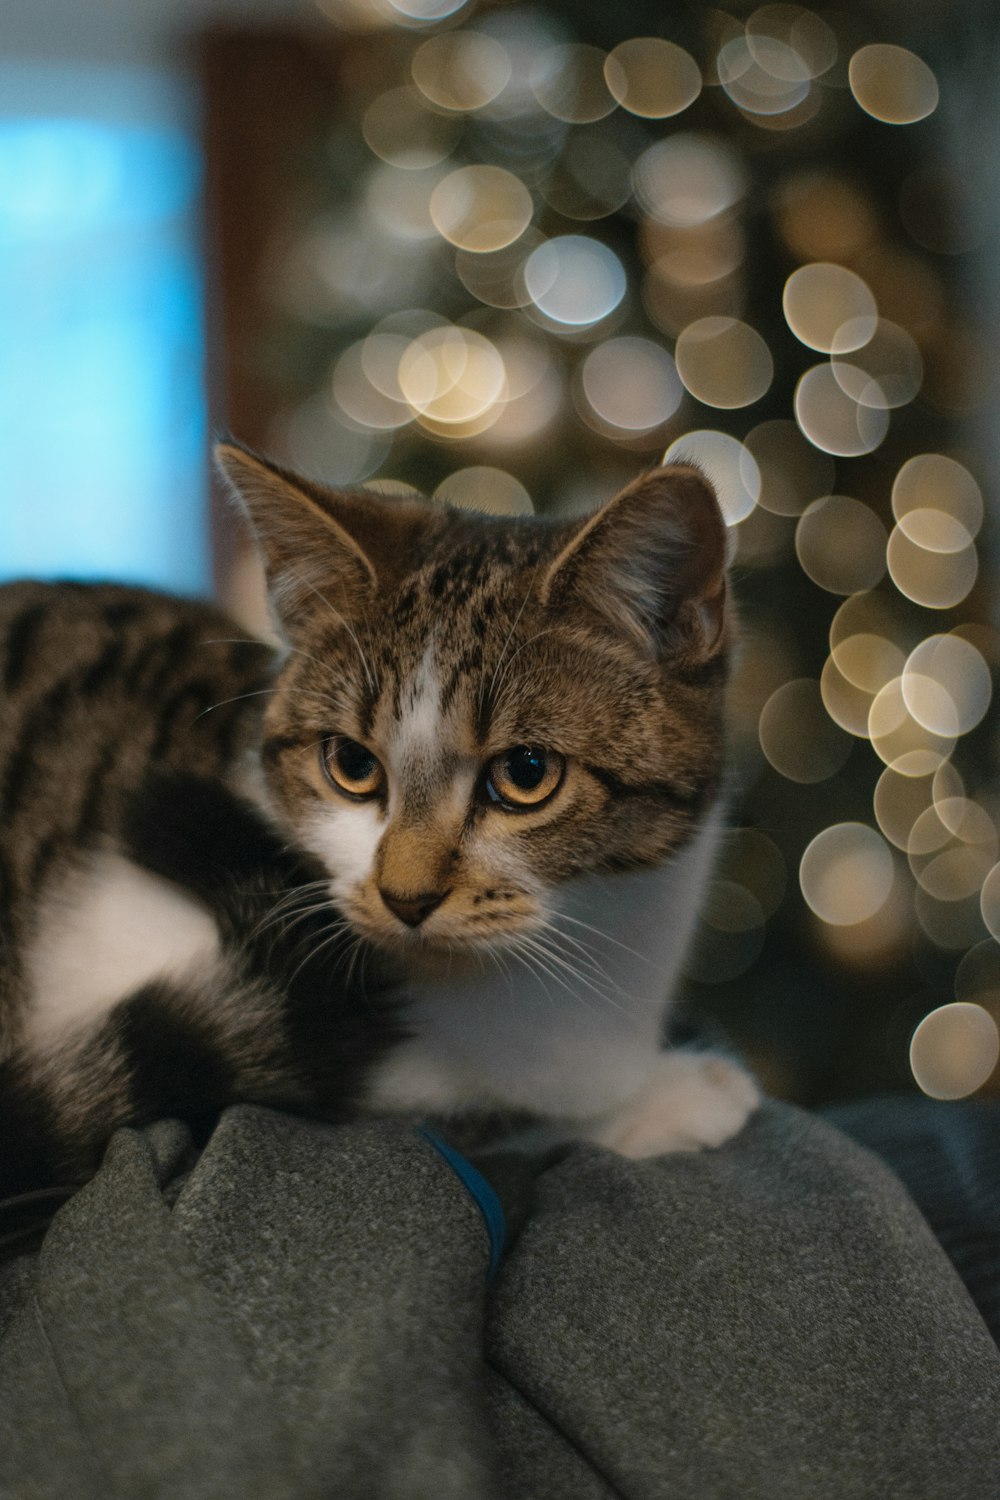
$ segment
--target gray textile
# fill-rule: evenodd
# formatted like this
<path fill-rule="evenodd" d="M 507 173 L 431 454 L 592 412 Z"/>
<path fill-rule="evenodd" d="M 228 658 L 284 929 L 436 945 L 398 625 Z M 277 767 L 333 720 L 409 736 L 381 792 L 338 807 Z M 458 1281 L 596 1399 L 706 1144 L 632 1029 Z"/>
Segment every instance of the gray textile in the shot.
<path fill-rule="evenodd" d="M 480 1209 L 444 1159 L 413 1129 L 384 1122 L 331 1129 L 247 1106 L 229 1110 L 200 1158 L 178 1125 L 118 1134 L 99 1177 L 60 1212 L 39 1253 L 6 1266 L 0 1286 L 0 1495 L 5 1500 L 601 1500 L 909 1500 L 995 1500 L 1000 1493 L 1000 1355 L 963 1286 L 902 1188 L 878 1162 L 821 1121 L 770 1103 L 740 1136 L 718 1151 L 632 1163 L 586 1146 L 512 1174 L 497 1162 L 497 1182 L 524 1223 L 491 1291 L 485 1286 L 489 1246 Z M 514 1201 L 530 1182 L 531 1205 Z"/>

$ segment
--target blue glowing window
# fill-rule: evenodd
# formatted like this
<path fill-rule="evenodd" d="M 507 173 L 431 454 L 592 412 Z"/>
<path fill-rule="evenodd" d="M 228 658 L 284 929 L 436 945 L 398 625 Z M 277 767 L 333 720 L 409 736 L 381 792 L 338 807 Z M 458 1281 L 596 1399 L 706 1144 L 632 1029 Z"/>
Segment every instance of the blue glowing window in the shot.
<path fill-rule="evenodd" d="M 195 224 L 201 165 L 197 144 L 185 131 L 167 126 L 122 125 L 83 118 L 6 118 L 0 119 L 0 540 L 0 578 L 25 575 L 116 578 L 189 592 L 204 591 L 209 577 L 206 508 L 202 290 Z"/>

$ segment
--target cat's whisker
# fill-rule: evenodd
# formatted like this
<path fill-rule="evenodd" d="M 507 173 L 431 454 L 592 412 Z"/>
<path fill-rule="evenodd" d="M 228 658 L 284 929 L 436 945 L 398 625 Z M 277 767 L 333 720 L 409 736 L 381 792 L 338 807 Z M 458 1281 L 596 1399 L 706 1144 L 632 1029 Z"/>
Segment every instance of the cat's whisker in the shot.
<path fill-rule="evenodd" d="M 374 659 L 376 654 L 369 614 L 367 608 L 364 608 L 362 612 L 369 652 L 370 654 L 370 659 Z M 380 694 L 382 686 L 377 673 L 373 668 L 374 681 L 373 694 Z"/>
<path fill-rule="evenodd" d="M 343 918 L 335 918 L 326 929 L 327 935 L 320 942 L 313 944 L 291 975 L 290 983 L 294 983 L 299 974 L 322 953 L 338 940 L 343 937 L 344 933 L 350 931 L 350 924 Z"/>
<path fill-rule="evenodd" d="M 521 603 L 499 654 L 486 695 L 492 705 L 494 701 L 494 691 L 498 675 L 503 664 L 505 656 L 531 596 L 540 563 L 540 559 L 535 564 Z M 481 690 L 480 695 L 480 709 L 483 703 L 483 695 Z"/>
<path fill-rule="evenodd" d="M 512 943 L 507 947 L 506 952 L 525 969 L 531 978 L 539 981 L 542 990 L 551 1006 L 555 1007 L 556 1002 L 543 977 L 540 969 L 535 962 L 530 959 L 528 955 L 519 951 L 519 945 Z"/>
<path fill-rule="evenodd" d="M 575 979 L 581 978 L 570 965 L 553 954 L 533 935 L 522 933 L 517 940 L 517 948 L 532 956 L 538 970 L 547 974 L 577 1001 L 586 1007 L 593 1008 L 587 998 L 581 994 L 561 973 L 559 969 L 564 969 Z"/>
<path fill-rule="evenodd" d="M 516 659 L 526 648 L 545 636 L 554 633 L 556 627 L 548 627 L 537 632 L 521 644 L 512 654 L 504 666 L 502 675 L 491 691 L 492 700 L 495 705 L 501 703 L 504 690 L 510 679 L 511 670 Z M 533 675 L 533 681 L 541 681 L 548 675 L 552 675 L 557 669 L 548 666 L 540 672 L 536 671 Z"/>
<path fill-rule="evenodd" d="M 599 987 L 572 961 L 562 954 L 552 945 L 551 936 L 543 930 L 529 936 L 526 934 L 527 941 L 538 951 L 544 954 L 547 961 L 598 997 L 600 1001 L 618 1010 L 625 1010 L 620 998 L 605 988 Z M 588 1003 L 587 997 L 576 991 L 572 991 L 582 1003 Z"/>
<path fill-rule="evenodd" d="M 656 967 L 654 961 L 648 956 L 620 941 L 601 929 L 561 911 L 556 911 L 550 920 L 557 925 L 560 921 L 564 921 L 587 930 L 602 940 L 622 950 L 652 969 Z"/>
<path fill-rule="evenodd" d="M 573 934 L 562 932 L 551 918 L 546 918 L 539 930 L 545 933 L 549 938 L 569 947 L 579 961 L 585 962 L 592 971 L 606 978 L 607 969 L 598 956 L 596 950 Z"/>
<path fill-rule="evenodd" d="M 564 947 L 573 961 L 584 963 L 589 971 L 607 983 L 613 985 L 615 992 L 623 998 L 639 1002 L 636 997 L 623 990 L 612 978 L 606 965 L 592 948 L 571 934 L 560 931 L 554 924 L 550 923 L 544 928 L 549 940 Z"/>
<path fill-rule="evenodd" d="M 251 939 L 295 913 L 298 903 L 302 902 L 302 910 L 321 910 L 332 905 L 329 896 L 328 882 L 323 879 L 298 887 L 292 888 L 273 905 L 251 932 Z"/>
<path fill-rule="evenodd" d="M 377 695 L 377 685 L 368 659 L 352 626 L 343 613 L 339 611 L 328 597 L 301 575 L 289 572 L 288 576 L 313 593 L 334 616 L 348 635 L 356 649 L 368 687 L 373 696 Z"/>
<path fill-rule="evenodd" d="M 268 920 L 262 921 L 254 931 L 253 937 L 263 937 L 265 933 L 273 930 L 278 935 L 282 936 L 290 932 L 299 924 L 333 909 L 328 901 L 317 901 L 300 908 L 278 914 Z"/>
<path fill-rule="evenodd" d="M 277 691 L 275 685 L 267 688 L 250 691 L 219 701 L 208 706 L 196 715 L 192 723 L 197 723 L 204 717 L 220 708 L 258 696 L 271 695 Z"/>

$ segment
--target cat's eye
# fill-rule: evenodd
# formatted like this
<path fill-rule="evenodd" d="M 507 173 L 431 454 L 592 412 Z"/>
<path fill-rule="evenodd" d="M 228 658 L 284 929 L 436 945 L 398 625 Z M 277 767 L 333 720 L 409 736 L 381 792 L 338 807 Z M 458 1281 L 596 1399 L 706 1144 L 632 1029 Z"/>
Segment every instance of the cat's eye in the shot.
<path fill-rule="evenodd" d="M 562 781 L 565 767 L 564 757 L 556 752 L 529 745 L 518 745 L 493 758 L 488 767 L 485 785 L 490 799 L 509 808 L 526 809 L 539 807 L 555 793 Z"/>
<path fill-rule="evenodd" d="M 381 794 L 385 785 L 385 773 L 381 762 L 367 747 L 345 736 L 332 735 L 323 742 L 320 753 L 321 764 L 327 778 L 338 791 L 350 797 L 368 800 Z"/>

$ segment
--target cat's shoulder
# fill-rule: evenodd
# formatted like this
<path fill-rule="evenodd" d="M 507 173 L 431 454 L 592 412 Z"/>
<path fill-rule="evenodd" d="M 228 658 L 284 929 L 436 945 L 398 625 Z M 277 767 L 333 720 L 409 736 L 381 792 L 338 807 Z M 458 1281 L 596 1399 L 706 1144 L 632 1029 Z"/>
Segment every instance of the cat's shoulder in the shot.
<path fill-rule="evenodd" d="M 201 622 L 226 627 L 230 632 L 245 635 L 214 605 L 200 599 L 181 596 L 137 585 L 97 581 L 17 579 L 0 584 L 0 629 L 9 630 L 14 622 L 30 613 L 33 618 L 72 622 L 100 621 L 112 627 L 123 627 L 145 621 L 152 625 L 165 622 Z"/>

